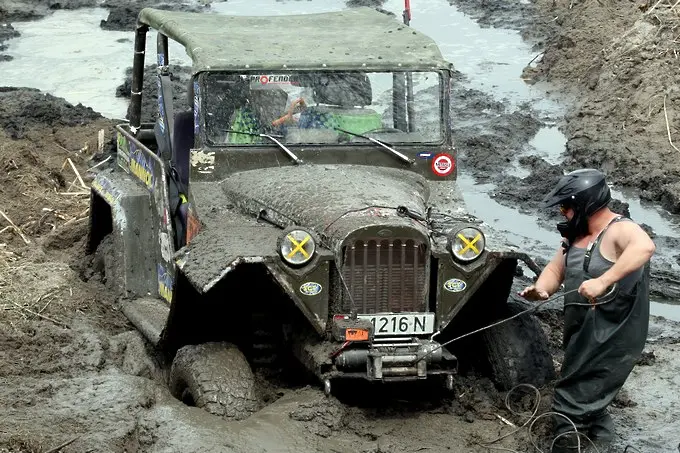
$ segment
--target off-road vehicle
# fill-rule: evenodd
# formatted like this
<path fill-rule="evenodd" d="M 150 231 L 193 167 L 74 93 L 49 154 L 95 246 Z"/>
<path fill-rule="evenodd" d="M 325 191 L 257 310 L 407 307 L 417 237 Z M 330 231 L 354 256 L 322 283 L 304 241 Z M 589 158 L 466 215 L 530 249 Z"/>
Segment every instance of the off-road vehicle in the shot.
<path fill-rule="evenodd" d="M 258 409 L 252 368 L 270 366 L 290 354 L 330 392 L 332 380 L 352 378 L 374 381 L 437 379 L 451 388 L 458 365 L 483 364 L 499 385 L 506 388 L 518 382 L 544 383 L 554 373 L 543 334 L 534 319 L 525 317 L 441 348 L 443 341 L 518 311 L 508 298 L 519 260 L 532 261 L 468 213 L 456 182 L 457 154 L 452 142 L 449 94 L 453 69 L 431 39 L 388 15 L 367 7 L 309 15 L 252 17 L 162 11 L 147 8 L 139 12 L 136 36 L 128 123 L 117 126 L 117 166 L 98 173 L 92 184 L 89 248 L 111 288 L 120 292 L 123 312 L 148 340 L 172 360 L 169 387 L 178 398 L 224 416 L 239 419 Z M 142 99 L 147 31 L 157 30 L 157 98 L 155 122 L 143 123 Z M 171 39 L 183 46 L 191 61 L 191 78 L 185 98 L 173 94 L 168 50 Z"/>

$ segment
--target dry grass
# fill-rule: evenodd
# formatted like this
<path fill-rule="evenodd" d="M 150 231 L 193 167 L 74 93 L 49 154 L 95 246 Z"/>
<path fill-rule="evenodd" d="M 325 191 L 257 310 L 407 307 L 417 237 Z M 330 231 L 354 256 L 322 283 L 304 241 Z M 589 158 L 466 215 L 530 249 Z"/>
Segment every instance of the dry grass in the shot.
<path fill-rule="evenodd" d="M 68 319 L 78 307 L 73 302 L 74 289 L 73 285 L 74 271 L 62 262 L 45 261 L 32 256 L 22 257 L 12 251 L 0 251 L 0 320 L 7 322 L 19 327 L 36 320 L 46 321 L 62 327 L 70 327 L 64 318 Z"/>

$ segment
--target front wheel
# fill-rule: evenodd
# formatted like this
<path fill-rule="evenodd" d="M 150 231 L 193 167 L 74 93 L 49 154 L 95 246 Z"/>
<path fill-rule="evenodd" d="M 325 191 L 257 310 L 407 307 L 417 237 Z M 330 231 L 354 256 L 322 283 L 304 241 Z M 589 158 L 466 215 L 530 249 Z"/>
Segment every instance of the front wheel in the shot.
<path fill-rule="evenodd" d="M 501 390 L 508 390 L 520 384 L 531 384 L 537 387 L 545 385 L 556 377 L 555 371 L 546 336 L 537 320 L 530 312 L 512 320 L 486 330 L 482 332 L 486 358 L 493 380 Z M 510 299 L 500 312 L 495 321 L 508 318 L 529 308 L 530 305 Z"/>
<path fill-rule="evenodd" d="M 186 404 L 201 408 L 214 415 L 233 420 L 243 420 L 259 409 L 259 402 L 256 395 L 254 375 L 246 359 L 236 346 L 228 343 L 205 343 L 196 345 L 187 345 L 178 350 L 171 367 L 169 385 L 171 393 Z"/>

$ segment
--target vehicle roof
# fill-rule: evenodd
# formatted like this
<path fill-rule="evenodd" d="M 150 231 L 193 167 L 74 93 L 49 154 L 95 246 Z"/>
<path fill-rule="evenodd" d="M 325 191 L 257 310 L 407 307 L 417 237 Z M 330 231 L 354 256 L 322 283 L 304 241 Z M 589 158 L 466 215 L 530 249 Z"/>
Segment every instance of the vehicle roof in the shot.
<path fill-rule="evenodd" d="M 249 70 L 342 69 L 436 69 L 451 68 L 451 64 L 444 59 L 436 43 L 427 36 L 391 17 L 372 8 L 360 7 L 335 12 L 295 15 L 263 16 L 236 16 L 208 13 L 177 12 L 147 8 L 141 9 L 138 20 L 183 45 L 193 61 L 193 73 L 209 70 Z"/>

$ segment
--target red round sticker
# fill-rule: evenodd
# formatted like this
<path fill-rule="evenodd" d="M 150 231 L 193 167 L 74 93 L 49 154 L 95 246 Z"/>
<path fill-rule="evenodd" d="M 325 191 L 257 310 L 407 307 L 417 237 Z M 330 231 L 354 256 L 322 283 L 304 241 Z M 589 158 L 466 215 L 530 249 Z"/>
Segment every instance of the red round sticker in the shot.
<path fill-rule="evenodd" d="M 432 170 L 436 175 L 441 176 L 447 176 L 452 173 L 455 167 L 455 164 L 451 156 L 447 154 L 438 154 L 433 158 L 432 163 Z"/>
<path fill-rule="evenodd" d="M 260 81 L 262 85 L 263 83 L 263 85 L 268 83 L 268 76 L 264 75 L 262 77 L 261 75 Z"/>

